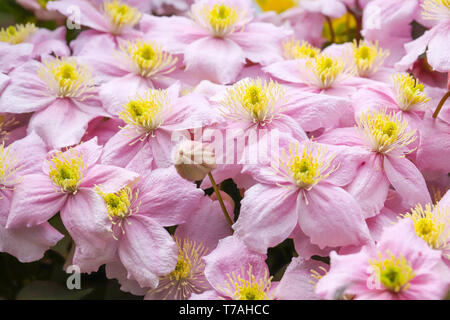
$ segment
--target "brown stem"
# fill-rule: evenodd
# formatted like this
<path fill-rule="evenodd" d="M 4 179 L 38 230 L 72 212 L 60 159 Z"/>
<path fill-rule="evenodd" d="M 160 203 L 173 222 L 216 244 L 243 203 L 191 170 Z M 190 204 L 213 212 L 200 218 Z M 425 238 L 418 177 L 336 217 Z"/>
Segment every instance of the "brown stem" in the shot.
<path fill-rule="evenodd" d="M 209 171 L 208 175 L 218 200 L 220 204 L 221 208 L 228 223 L 230 227 L 234 224 L 233 223 L 228 213 L 224 203 L 221 195 L 214 179 L 211 173 Z"/>
<path fill-rule="evenodd" d="M 450 97 L 450 89 L 442 98 L 439 103 L 434 113 L 433 114 L 433 118 L 436 118 L 438 115 L 444 104 L 448 97 Z"/>
<path fill-rule="evenodd" d="M 332 22 L 330 18 L 326 16 L 327 17 L 325 17 L 330 31 L 331 41 L 333 44 L 335 41 L 335 35 L 334 30 L 332 24 Z"/>

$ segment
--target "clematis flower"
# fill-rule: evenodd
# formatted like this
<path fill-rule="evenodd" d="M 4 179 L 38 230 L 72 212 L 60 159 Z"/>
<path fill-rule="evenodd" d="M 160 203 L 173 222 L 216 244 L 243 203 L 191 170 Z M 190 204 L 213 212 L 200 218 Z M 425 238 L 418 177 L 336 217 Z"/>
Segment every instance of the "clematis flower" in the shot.
<path fill-rule="evenodd" d="M 170 76 L 177 68 L 177 58 L 163 50 L 161 46 L 154 41 L 139 39 L 132 41 L 122 41 L 118 46 L 111 41 L 108 37 L 102 36 L 96 40 L 94 44 L 88 46 L 80 54 L 83 60 L 93 67 L 97 76 L 103 82 L 99 89 L 99 97 L 110 113 L 115 115 L 128 100 L 138 94 L 142 94 L 149 88 L 165 89 L 176 81 Z"/>
<path fill-rule="evenodd" d="M 98 164 L 102 149 L 96 142 L 96 138 L 65 151 L 52 151 L 48 153 L 46 161 L 42 160 L 39 172 L 24 175 L 20 184 L 16 186 L 11 203 L 11 207 L 6 226 L 8 228 L 15 228 L 32 227 L 43 224 L 59 211 L 64 225 L 77 245 L 73 263 L 78 264 L 79 256 L 92 254 L 94 248 L 100 248 L 96 254 L 100 255 L 101 250 L 105 249 L 100 242 L 93 242 L 89 235 L 91 231 L 99 229 L 109 234 L 105 220 L 101 215 L 104 204 L 102 198 L 95 192 L 94 187 L 101 184 L 106 192 L 116 192 L 129 183 L 135 181 L 139 176 L 135 173 L 121 168 Z M 84 224 L 87 218 L 91 222 Z"/>
<path fill-rule="evenodd" d="M 10 45 L 2 49 L 2 51 L 8 49 L 12 51 L 9 53 L 10 58 L 14 59 L 14 52 L 20 49 L 14 47 L 20 44 L 31 44 L 32 46 L 31 58 L 39 60 L 46 59 L 50 54 L 58 57 L 62 57 L 70 55 L 70 51 L 66 43 L 66 31 L 65 27 L 60 27 L 52 31 L 44 28 L 38 28 L 32 23 L 28 23 L 24 25 L 20 24 L 0 29 L 0 43 Z"/>
<path fill-rule="evenodd" d="M 266 252 L 267 248 L 275 246 L 289 237 L 297 225 L 310 239 L 311 243 L 318 245 L 320 248 L 350 245 L 358 245 L 365 242 L 370 241 L 364 215 L 357 201 L 341 187 L 349 183 L 353 177 L 351 173 L 359 164 L 357 155 L 359 150 L 348 150 L 344 149 L 327 151 L 325 146 L 321 146 L 307 142 L 303 144 L 290 142 L 288 148 L 282 146 L 282 152 L 279 159 L 273 159 L 272 168 L 268 167 L 255 166 L 246 168 L 258 182 L 245 192 L 245 196 L 241 203 L 241 212 L 238 220 L 233 226 L 237 236 L 241 238 L 251 249 L 260 252 Z M 334 161 L 337 156 L 340 151 L 339 161 Z M 340 159 L 344 162 L 339 166 Z M 343 171 L 339 172 L 341 166 Z"/>
<path fill-rule="evenodd" d="M 450 62 L 448 58 L 448 53 L 450 49 L 450 5 L 447 1 L 437 0 L 425 0 L 422 4 L 422 15 L 423 19 L 432 21 L 436 23 L 431 29 L 427 31 L 420 37 L 412 41 L 405 44 L 406 54 L 396 65 L 397 68 L 404 71 L 410 68 L 421 54 L 426 53 L 428 63 L 432 66 L 434 70 L 441 72 L 450 72 Z"/>
<path fill-rule="evenodd" d="M 129 184 L 115 192 L 111 193 L 100 186 L 94 188 L 100 196 L 105 210 L 101 212 L 103 221 L 105 221 L 109 231 L 109 235 L 105 235 L 101 229 L 92 230 L 91 238 L 103 243 L 108 252 L 108 256 L 102 259 L 94 256 L 92 263 L 99 265 L 106 262 L 112 266 L 106 268 L 110 278 L 119 272 L 122 265 L 126 270 L 126 279 L 136 281 L 141 288 L 155 289 L 159 283 L 159 277 L 163 277 L 176 270 L 179 250 L 174 240 L 164 227 L 172 226 L 184 223 L 192 213 L 196 211 L 204 194 L 202 190 L 196 188 L 194 184 L 186 181 L 179 177 L 174 168 L 156 169 L 142 177 L 137 184 Z M 88 219 L 75 221 L 80 229 L 87 223 L 94 223 Z M 84 213 L 78 209 L 79 215 Z M 124 284 L 130 286 L 130 281 Z"/>
<path fill-rule="evenodd" d="M 0 99 L 0 112 L 19 113 L 25 113 L 34 112 L 28 128 L 28 132 L 35 131 L 50 147 L 59 148 L 79 143 L 86 130 L 89 121 L 100 116 L 108 116 L 107 112 L 103 109 L 101 103 L 96 97 L 96 84 L 89 67 L 77 62 L 76 58 L 57 58 L 48 60 L 43 63 L 35 61 L 30 61 L 17 68 L 9 74 L 11 82 L 4 91 Z"/>
<path fill-rule="evenodd" d="M 47 149 L 43 141 L 35 134 L 33 133 L 22 139 L 16 141 L 7 147 L 5 147 L 4 143 L 0 144 L 0 252 L 7 252 L 14 256 L 21 262 L 29 262 L 41 259 L 46 251 L 64 237 L 46 221 L 31 227 L 24 226 L 15 228 L 6 228 L 7 221 L 9 214 L 12 200 L 15 190 L 23 181 L 23 176 L 31 174 L 38 173 L 40 169 L 40 164 L 47 153 Z"/>
<path fill-rule="evenodd" d="M 443 263 L 440 252 L 429 248 L 425 241 L 416 235 L 412 220 L 404 220 L 389 228 L 386 228 L 379 242 L 374 247 L 364 246 L 360 252 L 346 255 L 339 255 L 335 252 L 331 252 L 331 264 L 330 271 L 317 282 L 316 293 L 320 296 L 327 299 L 334 299 L 339 298 L 343 295 L 347 297 L 360 300 L 374 299 L 393 300 L 442 299 L 448 291 L 450 278 L 447 267 Z"/>
<path fill-rule="evenodd" d="M 106 164 L 112 164 L 124 167 L 127 166 L 138 172 L 151 168 L 166 167 L 172 165 L 172 150 L 178 141 L 172 139 L 177 132 L 181 135 L 189 133 L 185 130 L 207 126 L 215 121 L 215 114 L 204 97 L 194 94 L 179 97 L 179 84 L 177 83 L 165 90 L 149 89 L 146 93 L 131 100 L 124 107 L 118 116 L 127 124 L 106 143 L 104 153 L 101 161 Z"/>
<path fill-rule="evenodd" d="M 225 84 L 233 82 L 245 65 L 245 59 L 265 65 L 281 59 L 281 41 L 292 33 L 285 28 L 278 27 L 265 23 L 252 22 L 253 15 L 250 1 L 220 0 L 203 0 L 195 2 L 191 7 L 190 14 L 191 19 L 183 17 L 160 17 L 144 16 L 141 22 L 141 28 L 145 36 L 161 44 L 170 52 L 177 54 L 183 54 L 186 71 L 195 70 L 196 74 L 199 79 L 212 81 L 218 83 Z"/>
<path fill-rule="evenodd" d="M 234 236 L 230 236 L 219 241 L 215 250 L 203 258 L 205 262 L 205 275 L 207 280 L 213 289 L 199 294 L 192 294 L 191 300 L 215 300 L 219 299 L 234 300 L 268 300 L 276 298 L 274 295 L 274 286 L 267 266 L 265 262 L 266 255 L 249 250 L 241 240 Z"/>
<path fill-rule="evenodd" d="M 322 143 L 352 146 L 359 146 L 367 149 L 365 162 L 357 171 L 355 180 L 346 186 L 346 190 L 356 198 L 368 218 L 377 214 L 383 206 L 390 184 L 399 193 L 407 206 L 412 206 L 418 203 L 426 204 L 431 200 L 427 190 L 425 181 L 421 173 L 411 161 L 404 157 L 412 151 L 408 146 L 417 139 L 416 130 L 408 129 L 408 124 L 400 114 L 383 110 L 368 111 L 362 114 L 357 122 L 357 127 L 332 129 L 316 139 Z"/>
<path fill-rule="evenodd" d="M 142 34 L 134 27 L 139 23 L 142 16 L 141 7 L 144 9 L 148 8 L 148 4 L 144 1 L 98 0 L 100 1 L 76 0 L 60 0 L 47 3 L 47 10 L 55 10 L 72 20 L 72 24 L 79 24 L 90 28 L 90 30 L 84 31 L 71 43 L 74 55 L 78 55 L 84 46 L 89 46 L 97 41 L 99 36 L 105 35 L 112 41 L 117 44 L 122 40 L 134 40 Z"/>
<path fill-rule="evenodd" d="M 144 299 L 153 300 L 188 300 L 194 294 L 200 294 L 212 288 L 206 279 L 204 272 L 205 264 L 203 257 L 215 249 L 219 240 L 231 235 L 231 229 L 224 218 L 223 213 L 219 205 L 218 201 L 213 201 L 208 197 L 203 197 L 197 210 L 187 218 L 186 222 L 178 226 L 174 236 L 179 251 L 176 269 L 170 273 L 160 278 L 159 286 L 155 289 L 148 291 Z M 229 201 L 225 201 L 225 205 L 229 213 L 233 211 L 234 203 L 232 206 Z"/>

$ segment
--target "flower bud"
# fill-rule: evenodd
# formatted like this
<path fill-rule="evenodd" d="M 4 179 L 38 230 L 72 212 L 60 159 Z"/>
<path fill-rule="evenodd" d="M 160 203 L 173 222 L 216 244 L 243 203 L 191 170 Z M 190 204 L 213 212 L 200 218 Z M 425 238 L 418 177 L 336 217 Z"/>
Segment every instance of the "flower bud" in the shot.
<path fill-rule="evenodd" d="M 211 147 L 207 146 L 200 142 L 188 140 L 182 140 L 173 150 L 173 160 L 178 174 L 183 178 L 190 181 L 200 181 L 212 170 L 216 168 L 216 162 L 214 153 Z"/>

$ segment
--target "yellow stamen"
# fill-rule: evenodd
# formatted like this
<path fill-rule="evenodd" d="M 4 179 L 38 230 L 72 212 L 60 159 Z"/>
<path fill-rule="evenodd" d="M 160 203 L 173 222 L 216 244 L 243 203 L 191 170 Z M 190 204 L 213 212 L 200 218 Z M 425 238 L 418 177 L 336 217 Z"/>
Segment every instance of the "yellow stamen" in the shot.
<path fill-rule="evenodd" d="M 331 87 L 336 81 L 339 75 L 343 73 L 345 69 L 345 65 L 344 62 L 337 58 L 332 57 L 324 54 L 322 54 L 312 59 L 308 59 L 305 64 L 306 67 L 310 73 L 310 77 L 304 80 L 307 82 L 320 88 L 325 89 Z"/>
<path fill-rule="evenodd" d="M 433 20 L 449 20 L 450 18 L 450 0 L 425 0 L 421 6 L 423 7 L 422 16 L 424 19 Z"/>
<path fill-rule="evenodd" d="M 64 153 L 62 152 L 56 152 L 50 160 L 50 166 L 49 175 L 53 183 L 58 187 L 59 187 L 61 192 L 65 193 L 69 193 L 76 194 L 79 186 L 83 178 L 83 172 L 86 168 L 86 167 L 82 158 L 75 150 L 70 149 Z"/>
<path fill-rule="evenodd" d="M 384 257 L 380 252 L 377 259 L 371 259 L 369 262 L 372 267 L 376 273 L 378 281 L 387 289 L 392 292 L 398 293 L 398 292 L 407 290 L 410 286 L 410 282 L 415 276 L 414 270 L 412 268 L 410 263 L 402 256 L 396 257 L 393 253 L 388 252 L 388 257 Z"/>
<path fill-rule="evenodd" d="M 399 148 L 405 147 L 411 143 L 416 139 L 416 130 L 408 130 L 408 123 L 402 119 L 401 115 L 392 113 L 387 114 L 385 109 L 381 111 L 366 112 L 362 114 L 358 122 L 358 126 L 361 133 L 363 134 L 366 141 L 368 143 L 372 150 L 381 153 L 387 153 Z M 402 150 L 403 155 L 406 151 Z"/>
<path fill-rule="evenodd" d="M 149 291 L 149 293 L 155 293 L 166 292 L 166 297 L 174 298 L 178 300 L 184 300 L 189 298 L 192 293 L 200 293 L 206 290 L 209 286 L 203 275 L 205 264 L 201 257 L 205 256 L 208 252 L 208 250 L 203 244 L 194 242 L 187 239 L 183 239 L 175 238 L 176 243 L 179 251 L 177 264 L 174 271 L 164 277 L 160 277 L 160 283 L 158 288 Z"/>
<path fill-rule="evenodd" d="M 23 42 L 29 39 L 29 37 L 33 35 L 38 29 L 33 23 L 28 23 L 25 25 L 19 24 L 15 26 L 10 26 L 6 28 L 2 28 L 0 31 L 0 42 L 7 42 L 13 44 L 18 44 Z"/>
<path fill-rule="evenodd" d="M 95 83 L 93 78 L 91 69 L 86 66 L 78 64 L 75 59 L 67 58 L 59 58 L 49 61 L 45 61 L 43 66 L 38 71 L 39 78 L 46 83 L 49 92 L 61 98 L 68 97 L 83 100 L 91 96 L 90 94 L 93 90 Z"/>
<path fill-rule="evenodd" d="M 97 186 L 95 189 L 98 194 L 104 199 L 109 217 L 112 220 L 116 218 L 122 219 L 128 217 L 132 212 L 130 207 L 133 196 L 131 188 L 127 186 L 115 193 L 105 193 Z"/>
<path fill-rule="evenodd" d="M 306 41 L 297 41 L 293 39 L 283 43 L 284 55 L 285 59 L 299 59 L 314 58 L 320 54 L 320 49 L 313 46 Z"/>
<path fill-rule="evenodd" d="M 442 208 L 436 205 L 427 204 L 424 209 L 420 204 L 411 210 L 411 212 L 401 216 L 404 218 L 408 218 L 413 221 L 415 230 L 417 235 L 427 242 L 428 245 L 432 248 L 441 250 L 450 248 L 450 243 L 448 243 L 450 235 L 450 207 L 448 206 Z"/>
<path fill-rule="evenodd" d="M 162 48 L 154 42 L 150 41 L 145 42 L 141 40 L 134 42 L 130 42 L 125 46 L 121 46 L 121 51 L 127 56 L 129 61 L 132 63 L 132 67 L 138 75 L 149 78 L 157 74 L 161 75 L 169 73 L 175 69 L 175 65 L 177 61 L 177 58 L 162 50 Z"/>
<path fill-rule="evenodd" d="M 252 272 L 252 267 L 250 264 L 247 272 L 242 267 L 241 273 L 237 275 L 233 272 L 231 275 L 227 274 L 228 280 L 225 285 L 227 287 L 223 289 L 224 293 L 225 293 L 234 300 L 269 300 L 273 298 L 269 296 L 269 289 L 270 291 L 272 277 L 269 277 L 266 270 L 264 277 L 258 280 L 255 277 Z"/>
<path fill-rule="evenodd" d="M 297 6 L 298 4 L 298 0 L 256 0 L 256 1 L 258 5 L 261 9 L 263 11 L 274 11 L 278 13 L 278 14 Z"/>
<path fill-rule="evenodd" d="M 4 142 L 0 144 L 0 189 L 12 188 L 13 186 L 21 181 L 21 177 L 16 177 L 16 173 L 19 168 L 18 163 L 18 159 L 10 152 L 10 148 L 5 147 Z"/>
<path fill-rule="evenodd" d="M 195 5 L 190 15 L 194 20 L 204 28 L 208 30 L 213 36 L 218 37 L 223 37 L 234 32 L 236 27 L 236 24 L 244 18 L 245 18 L 246 13 L 241 11 L 236 7 L 229 6 L 225 4 L 216 4 L 212 7 L 206 4 L 204 4 L 197 7 Z"/>
<path fill-rule="evenodd" d="M 147 137 L 149 135 L 153 134 L 153 131 L 163 124 L 165 115 L 170 111 L 170 100 L 166 90 L 149 89 L 143 96 L 139 95 L 134 99 L 130 101 L 123 107 L 123 111 L 119 112 L 119 117 L 126 123 L 132 126 Z"/>
<path fill-rule="evenodd" d="M 109 22 L 111 29 L 112 34 L 120 34 L 124 28 L 131 28 L 135 26 L 139 21 L 142 15 L 137 8 L 125 4 L 118 0 L 104 2 L 104 14 L 106 18 Z"/>
<path fill-rule="evenodd" d="M 5 115 L 0 114 L 0 143 L 2 143 L 8 140 L 9 133 L 8 131 L 10 127 L 15 125 L 19 123 L 18 122 L 14 117 L 8 117 Z"/>
<path fill-rule="evenodd" d="M 365 77 L 369 76 L 377 71 L 379 67 L 383 65 L 384 60 L 388 57 L 390 51 L 381 49 L 376 41 L 374 44 L 364 41 L 360 41 L 358 45 L 355 39 L 352 44 L 353 56 L 354 61 L 356 66 L 356 71 L 359 77 Z"/>
<path fill-rule="evenodd" d="M 424 88 L 424 85 L 419 83 L 417 79 L 412 76 L 408 74 L 396 74 L 393 78 L 393 89 L 396 96 L 396 100 L 400 108 L 404 111 L 408 111 L 415 110 L 422 107 L 425 107 L 426 103 L 430 100 L 423 92 Z"/>
<path fill-rule="evenodd" d="M 298 187 L 309 190 L 320 181 L 326 178 L 338 168 L 336 166 L 331 168 L 330 167 L 335 155 L 329 156 L 325 160 L 326 150 L 317 146 L 317 145 L 313 143 L 304 145 L 301 155 L 299 153 L 299 143 L 289 144 L 289 159 L 284 149 L 282 152 L 282 157 L 280 163 L 282 167 L 294 181 Z"/>
<path fill-rule="evenodd" d="M 276 82 L 270 80 L 270 82 L 263 81 L 259 78 L 246 81 L 242 81 L 236 84 L 229 89 L 225 98 L 220 102 L 224 108 L 221 110 L 224 116 L 231 119 L 249 121 L 263 126 L 276 118 L 277 114 L 282 111 L 279 107 L 282 103 L 285 93 L 284 89 Z"/>

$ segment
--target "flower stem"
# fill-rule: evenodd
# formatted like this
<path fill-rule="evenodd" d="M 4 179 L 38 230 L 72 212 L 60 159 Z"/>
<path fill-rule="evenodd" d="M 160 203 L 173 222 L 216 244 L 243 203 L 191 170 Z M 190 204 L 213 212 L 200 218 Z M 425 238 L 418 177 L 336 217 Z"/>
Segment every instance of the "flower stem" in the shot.
<path fill-rule="evenodd" d="M 233 223 L 228 213 L 216 183 L 210 171 L 208 174 L 208 176 L 209 178 L 213 187 L 215 193 L 220 204 L 221 208 L 228 223 L 230 227 L 234 224 Z"/>
<path fill-rule="evenodd" d="M 333 44 L 335 41 L 335 35 L 334 30 L 333 28 L 331 19 L 327 16 L 325 16 L 329 29 L 330 33 L 331 41 Z"/>
<path fill-rule="evenodd" d="M 437 117 L 445 102 L 450 95 L 450 89 L 442 98 L 439 103 L 434 113 L 433 114 L 433 118 L 435 118 Z"/>

